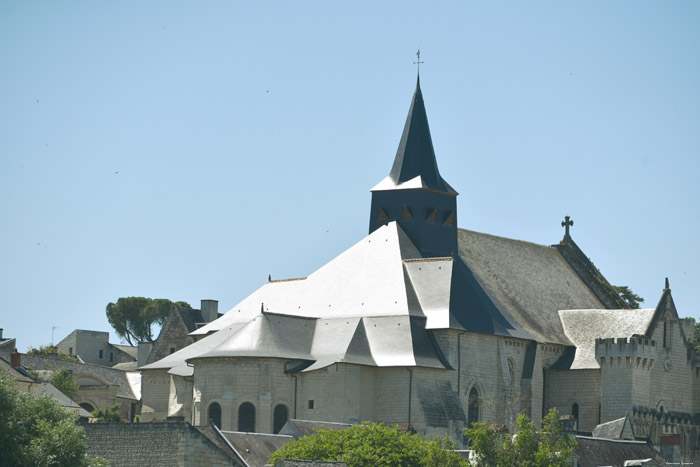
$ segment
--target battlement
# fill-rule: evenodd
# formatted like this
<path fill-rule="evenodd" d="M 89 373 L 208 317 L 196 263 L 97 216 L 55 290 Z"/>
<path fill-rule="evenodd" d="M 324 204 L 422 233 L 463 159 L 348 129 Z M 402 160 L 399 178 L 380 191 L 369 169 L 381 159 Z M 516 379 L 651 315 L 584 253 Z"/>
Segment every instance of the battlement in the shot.
<path fill-rule="evenodd" d="M 634 367 L 645 369 L 650 369 L 657 357 L 657 350 L 656 341 L 645 338 L 637 337 L 630 338 L 599 338 L 595 340 L 595 356 L 601 367 L 621 366 Z"/>

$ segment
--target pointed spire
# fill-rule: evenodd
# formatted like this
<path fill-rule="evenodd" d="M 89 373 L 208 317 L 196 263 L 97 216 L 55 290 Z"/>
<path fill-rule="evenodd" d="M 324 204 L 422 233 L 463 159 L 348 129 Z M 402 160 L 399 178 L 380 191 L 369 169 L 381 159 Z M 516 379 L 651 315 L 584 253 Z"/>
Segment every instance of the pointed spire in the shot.
<path fill-rule="evenodd" d="M 667 276 L 665 279 L 665 290 L 669 290 L 670 288 L 669 280 Z"/>
<path fill-rule="evenodd" d="M 420 187 L 443 192 L 457 194 L 441 177 L 438 169 L 420 84 L 420 76 L 418 76 L 416 88 L 391 172 L 389 176 L 396 186 L 420 176 Z"/>

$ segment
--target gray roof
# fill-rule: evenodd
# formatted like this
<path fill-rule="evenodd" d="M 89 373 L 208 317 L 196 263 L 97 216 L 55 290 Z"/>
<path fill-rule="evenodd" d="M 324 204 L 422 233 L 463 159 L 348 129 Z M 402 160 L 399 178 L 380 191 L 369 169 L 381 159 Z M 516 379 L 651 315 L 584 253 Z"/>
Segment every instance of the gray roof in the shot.
<path fill-rule="evenodd" d="M 291 436 L 254 433 L 220 431 L 226 439 L 235 449 L 239 456 L 251 467 L 262 467 L 268 464 L 268 460 L 273 453 L 285 444 L 293 440 Z"/>
<path fill-rule="evenodd" d="M 623 439 L 634 440 L 635 438 L 634 429 L 627 413 L 625 417 L 597 425 L 592 432 L 593 437 L 611 439 Z"/>
<path fill-rule="evenodd" d="M 644 334 L 654 314 L 655 309 L 626 309 L 616 310 L 594 309 L 579 309 L 577 310 L 561 310 L 559 313 L 565 334 L 576 347 L 576 353 L 570 369 L 579 369 L 600 368 L 595 356 L 595 338 L 625 338 Z"/>
<path fill-rule="evenodd" d="M 659 465 L 666 465 L 665 461 L 655 449 L 647 443 L 643 441 L 615 440 L 603 439 L 577 435 L 576 439 L 578 446 L 576 451 L 580 467 L 592 467 L 605 466 L 624 467 L 625 461 L 632 460 L 647 459 L 651 458 L 663 463 Z"/>
<path fill-rule="evenodd" d="M 478 319 L 487 324 L 493 322 L 493 333 L 533 339 L 538 341 L 571 345 L 571 341 L 565 333 L 558 315 L 558 309 L 605 308 L 557 251 L 552 247 L 465 230 L 459 229 L 459 255 L 481 290 L 486 294 L 491 303 L 480 300 L 483 316 L 466 316 L 462 319 L 468 330 L 471 326 L 469 321 Z"/>
<path fill-rule="evenodd" d="M 350 424 L 329 422 L 303 420 L 295 419 L 289 419 L 282 428 L 279 433 L 281 435 L 288 435 L 293 437 L 296 439 L 300 438 L 304 436 L 309 436 L 322 429 L 335 430 L 342 430 L 351 426 Z"/>
<path fill-rule="evenodd" d="M 419 77 L 392 169 L 388 177 L 374 187 L 371 191 L 379 191 L 399 189 L 426 189 L 448 193 L 456 195 L 456 191 L 446 183 L 440 175 L 437 165 L 422 94 Z"/>

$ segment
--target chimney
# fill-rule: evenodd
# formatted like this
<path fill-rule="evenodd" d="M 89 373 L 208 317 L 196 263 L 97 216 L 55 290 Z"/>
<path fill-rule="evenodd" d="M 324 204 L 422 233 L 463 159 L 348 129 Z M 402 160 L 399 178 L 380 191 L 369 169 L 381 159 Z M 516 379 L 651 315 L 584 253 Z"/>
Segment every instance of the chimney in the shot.
<path fill-rule="evenodd" d="M 151 351 L 154 343 L 148 342 L 139 342 L 137 352 L 137 367 L 145 366 Z"/>
<path fill-rule="evenodd" d="M 202 317 L 204 322 L 208 323 L 218 318 L 218 300 L 204 299 L 201 302 L 201 311 Z"/>
<path fill-rule="evenodd" d="M 10 358 L 11 356 L 11 363 L 12 367 L 17 368 L 21 367 L 21 354 L 17 351 L 16 347 L 12 352 Z"/>
<path fill-rule="evenodd" d="M 3 328 L 0 328 L 0 341 L 3 340 Z"/>

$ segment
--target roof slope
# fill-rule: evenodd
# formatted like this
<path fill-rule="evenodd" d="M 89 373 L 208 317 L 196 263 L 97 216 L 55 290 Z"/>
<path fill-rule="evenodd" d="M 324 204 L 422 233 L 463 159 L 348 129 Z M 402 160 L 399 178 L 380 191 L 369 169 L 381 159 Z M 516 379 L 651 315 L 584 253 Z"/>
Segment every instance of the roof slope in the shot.
<path fill-rule="evenodd" d="M 494 333 L 518 335 L 521 328 L 537 341 L 570 345 L 571 341 L 564 331 L 557 311 L 562 309 L 605 308 L 562 257 L 555 248 L 486 234 L 459 228 L 459 255 L 478 285 L 487 295 L 510 329 L 494 329 Z M 498 323 L 500 319 L 497 315 L 493 322 Z M 491 316 L 495 310 L 486 310 Z"/>
<path fill-rule="evenodd" d="M 580 467 L 587 467 L 608 466 L 623 467 L 626 460 L 635 460 L 652 458 L 658 461 L 665 461 L 660 455 L 658 451 L 654 450 L 650 445 L 643 441 L 613 440 L 603 439 L 577 435 L 576 439 L 578 446 L 576 450 L 578 457 L 578 462 Z"/>
<path fill-rule="evenodd" d="M 576 347 L 576 353 L 570 369 L 600 368 L 595 356 L 595 339 L 600 338 L 609 338 L 630 337 L 634 335 L 643 335 L 652 319 L 655 309 L 625 309 L 617 310 L 595 309 L 580 309 L 576 310 L 561 310 L 559 313 L 566 335 Z"/>
<path fill-rule="evenodd" d="M 426 189 L 453 194 L 458 194 L 441 177 L 438 169 L 430 132 L 420 84 L 420 79 L 418 78 L 416 87 L 392 169 L 389 175 L 371 191 L 379 191 L 397 189 Z"/>

